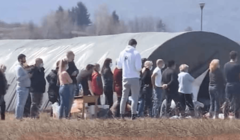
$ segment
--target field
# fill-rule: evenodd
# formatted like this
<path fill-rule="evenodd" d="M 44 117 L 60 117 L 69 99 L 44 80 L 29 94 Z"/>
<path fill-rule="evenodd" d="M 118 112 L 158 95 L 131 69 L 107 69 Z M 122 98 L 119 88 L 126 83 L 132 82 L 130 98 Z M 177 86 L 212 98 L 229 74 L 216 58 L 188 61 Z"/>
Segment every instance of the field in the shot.
<path fill-rule="evenodd" d="M 236 120 L 219 120 L 197 119 L 170 120 L 162 119 L 140 119 L 132 121 L 127 119 L 124 121 L 114 119 L 104 120 L 60 120 L 49 118 L 48 114 L 42 114 L 39 120 L 26 119 L 22 121 L 15 120 L 12 114 L 7 114 L 7 121 L 0 121 L 0 139 L 3 140 L 114 140 L 157 140 L 240 140 L 240 121 Z"/>

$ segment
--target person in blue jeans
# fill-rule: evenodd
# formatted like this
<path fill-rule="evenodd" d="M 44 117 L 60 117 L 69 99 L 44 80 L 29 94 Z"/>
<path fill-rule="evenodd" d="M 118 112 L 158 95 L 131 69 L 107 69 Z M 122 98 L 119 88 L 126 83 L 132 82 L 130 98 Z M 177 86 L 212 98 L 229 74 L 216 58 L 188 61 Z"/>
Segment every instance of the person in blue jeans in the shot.
<path fill-rule="evenodd" d="M 162 87 L 162 72 L 161 70 L 164 66 L 164 61 L 162 59 L 158 59 L 156 62 L 156 66 L 157 66 L 154 70 L 151 78 L 152 82 L 153 90 L 153 106 L 152 113 L 153 117 L 157 118 L 158 116 L 159 118 L 160 109 L 162 101 L 162 95 L 163 97 L 162 92 L 163 94 Z"/>
<path fill-rule="evenodd" d="M 144 113 L 145 109 L 146 108 L 150 117 L 152 117 L 152 84 L 151 79 L 152 71 L 151 73 L 152 68 L 152 64 L 153 65 L 151 61 L 146 61 L 144 64 L 144 66 L 142 70 L 141 80 L 142 86 L 140 98 L 140 103 L 138 107 L 138 116 L 140 117 L 144 117 Z"/>
<path fill-rule="evenodd" d="M 68 69 L 68 61 L 64 59 L 65 60 L 61 60 L 60 62 L 58 76 L 59 74 L 59 80 L 60 86 L 59 90 L 60 100 L 59 119 L 63 118 L 65 113 L 65 118 L 68 118 L 70 111 L 69 111 L 71 108 L 70 102 L 72 97 L 72 89 L 71 91 L 72 86 L 72 82 L 73 82 L 70 76 L 67 72 L 66 70 Z"/>
<path fill-rule="evenodd" d="M 23 117 L 24 107 L 26 103 L 29 93 L 29 89 L 31 85 L 31 81 L 30 78 L 32 75 L 28 73 L 24 67 L 24 66 L 26 63 L 26 56 L 24 54 L 20 54 L 18 57 L 18 61 L 19 63 L 16 67 L 16 78 L 17 82 L 16 93 L 17 98 L 16 101 L 15 118 L 21 120 Z"/>

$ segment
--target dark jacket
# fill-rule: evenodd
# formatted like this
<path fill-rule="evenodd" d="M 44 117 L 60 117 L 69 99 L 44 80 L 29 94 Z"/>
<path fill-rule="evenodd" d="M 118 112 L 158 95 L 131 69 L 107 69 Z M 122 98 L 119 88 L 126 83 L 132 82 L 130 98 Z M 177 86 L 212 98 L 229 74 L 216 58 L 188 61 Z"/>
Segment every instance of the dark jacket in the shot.
<path fill-rule="evenodd" d="M 113 75 L 114 83 L 114 90 L 117 94 L 119 98 L 120 97 L 122 96 L 122 69 L 115 68 Z"/>
<path fill-rule="evenodd" d="M 102 76 L 103 74 L 104 88 L 105 89 L 109 89 L 113 90 L 113 74 L 110 68 L 105 68 L 103 71 Z"/>
<path fill-rule="evenodd" d="M 152 73 L 147 67 L 144 72 L 142 74 L 141 80 L 142 84 L 142 88 L 145 86 L 152 87 L 151 77 Z"/>
<path fill-rule="evenodd" d="M 6 94 L 7 86 L 7 81 L 5 77 L 4 73 L 0 72 L 0 94 L 1 96 Z"/>
<path fill-rule="evenodd" d="M 31 80 L 31 85 L 30 90 L 31 92 L 40 93 L 44 93 L 45 91 L 46 82 L 45 77 L 45 72 L 44 74 L 45 69 L 44 68 L 40 68 L 34 67 L 31 71 L 32 75 Z"/>
<path fill-rule="evenodd" d="M 53 103 L 59 100 L 59 86 L 57 85 L 58 79 L 58 77 L 57 70 L 52 70 L 47 76 L 46 78 L 49 84 L 48 91 L 49 101 L 51 101 Z"/>
<path fill-rule="evenodd" d="M 166 90 L 173 93 L 177 93 L 178 91 L 178 85 L 179 85 L 178 81 L 178 77 L 177 73 L 173 70 L 169 68 L 167 68 L 163 71 L 162 76 L 162 82 L 163 84 L 167 84 L 168 86 L 168 88 Z"/>
<path fill-rule="evenodd" d="M 73 84 L 77 84 L 77 82 L 76 78 L 79 73 L 79 71 L 76 66 L 74 62 L 74 61 L 70 62 L 68 64 L 69 67 L 67 71 L 73 81 Z M 77 75 L 76 76 L 72 76 L 72 75 L 74 71 L 77 71 Z"/>
<path fill-rule="evenodd" d="M 211 72 L 209 72 L 209 85 L 216 85 L 218 87 L 224 87 L 225 83 L 225 78 L 224 80 L 223 74 L 219 68 L 218 67 L 215 71 Z"/>

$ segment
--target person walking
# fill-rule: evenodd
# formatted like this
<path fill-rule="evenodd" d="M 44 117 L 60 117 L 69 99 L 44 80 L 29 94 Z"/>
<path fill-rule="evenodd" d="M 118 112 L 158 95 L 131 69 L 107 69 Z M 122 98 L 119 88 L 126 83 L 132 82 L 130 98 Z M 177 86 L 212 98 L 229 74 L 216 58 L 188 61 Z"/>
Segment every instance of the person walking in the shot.
<path fill-rule="evenodd" d="M 240 102 L 239 104 L 240 98 L 240 93 L 239 95 L 240 89 L 240 78 L 239 80 L 240 72 L 240 66 L 238 63 L 238 53 L 235 51 L 231 51 L 229 55 L 230 57 L 230 62 L 227 62 L 224 66 L 224 75 L 226 79 L 226 85 L 225 90 L 227 99 L 226 103 L 229 104 L 224 107 L 229 106 L 233 109 L 233 112 L 235 116 L 235 118 L 239 119 L 240 117 Z M 228 113 L 226 112 L 224 112 L 225 118 L 228 117 Z M 223 109 L 226 110 L 227 108 Z"/>
<path fill-rule="evenodd" d="M 114 117 L 120 117 L 120 105 L 122 94 L 122 69 L 118 69 L 117 66 L 118 60 L 116 60 L 116 68 L 115 68 L 113 73 L 114 87 L 114 91 L 117 95 L 117 100 L 113 105 L 111 109 L 111 111 Z"/>
<path fill-rule="evenodd" d="M 151 80 L 152 72 L 151 72 L 153 65 L 152 67 L 153 63 L 150 61 L 145 61 L 144 66 L 142 70 L 142 75 L 141 79 L 142 83 L 142 87 L 143 87 L 141 92 L 139 108 L 138 109 L 138 116 L 140 117 L 144 117 L 144 113 L 146 107 L 148 112 L 148 113 L 151 118 L 152 116 L 152 84 Z"/>
<path fill-rule="evenodd" d="M 101 72 L 101 73 L 103 77 L 104 85 L 104 92 L 106 99 L 106 104 L 109 105 L 110 109 L 112 107 L 113 103 L 113 74 L 111 70 L 112 64 L 112 59 L 108 58 L 104 61 L 104 62 Z"/>
<path fill-rule="evenodd" d="M 95 96 L 98 96 L 98 105 L 101 105 L 100 98 L 100 97 L 103 93 L 103 85 L 101 75 L 99 72 L 100 70 L 100 66 L 99 64 L 95 64 L 94 66 L 94 70 L 92 74 L 92 79 L 91 83 L 92 81 L 92 86 L 93 92 Z"/>
<path fill-rule="evenodd" d="M 209 112 L 210 118 L 214 118 L 212 119 L 218 118 L 220 106 L 219 98 L 221 94 L 222 90 L 222 86 L 223 88 L 225 84 L 225 81 L 222 73 L 220 69 L 219 59 L 215 59 L 213 60 L 212 60 L 209 66 L 209 87 L 210 103 L 210 107 Z"/>
<path fill-rule="evenodd" d="M 68 66 L 69 66 L 67 70 L 67 71 L 71 78 L 73 82 L 71 86 L 71 97 L 69 103 L 70 103 L 70 107 L 69 109 L 71 109 L 74 99 L 75 96 L 78 96 L 79 92 L 78 83 L 77 85 L 77 80 L 76 78 L 79 73 L 79 71 L 76 66 L 74 62 L 75 54 L 74 55 L 73 51 L 68 51 L 66 55 L 68 62 Z M 70 114 L 70 110 L 69 111 Z"/>
<path fill-rule="evenodd" d="M 15 116 L 17 120 L 18 118 L 20 121 L 23 117 L 23 113 L 25 104 L 27 100 L 29 92 L 29 89 L 31 85 L 31 83 L 30 76 L 31 78 L 32 74 L 28 73 L 23 67 L 26 62 L 26 56 L 24 54 L 20 54 L 18 57 L 18 60 L 19 64 L 17 64 L 16 69 L 16 78 L 17 82 L 16 93 L 17 97 L 16 102 Z"/>
<path fill-rule="evenodd" d="M 46 82 L 45 77 L 45 70 L 43 66 L 43 60 L 41 58 L 37 58 L 35 62 L 35 66 L 31 71 L 32 75 L 31 80 L 31 85 L 30 89 L 31 97 L 32 104 L 31 102 L 30 117 L 33 118 L 39 118 L 39 110 L 41 106 L 43 95 L 43 94 L 45 91 Z"/>
<path fill-rule="evenodd" d="M 8 84 L 5 76 L 6 67 L 5 65 L 1 65 L 0 68 L 0 98 L 1 114 L 1 120 L 5 120 L 5 115 L 6 105 L 5 101 L 4 96 L 6 93 L 8 88 Z"/>
<path fill-rule="evenodd" d="M 176 72 L 175 73 L 176 66 L 175 61 L 171 60 L 168 63 L 167 68 L 163 71 L 162 76 L 162 86 L 164 90 L 166 98 L 166 107 L 164 113 L 167 116 L 165 117 L 169 117 L 171 111 L 170 109 L 171 101 L 174 100 L 178 110 L 181 107 L 179 102 L 178 85 L 179 85 L 178 80 L 178 76 Z"/>
<path fill-rule="evenodd" d="M 142 66 L 141 57 L 140 53 L 136 51 L 137 42 L 135 39 L 131 39 L 129 42 L 127 47 L 121 52 L 119 57 L 118 68 L 123 70 L 123 93 L 120 105 L 120 110 L 121 118 L 124 119 L 125 110 L 126 106 L 126 103 L 128 99 L 130 91 L 131 91 L 132 102 L 131 106 L 131 110 L 132 116 L 131 115 L 132 120 L 136 119 L 137 113 L 137 108 L 139 96 L 140 88 L 140 73 Z"/>
<path fill-rule="evenodd" d="M 162 59 L 158 59 L 156 62 L 156 66 L 158 67 L 155 68 L 151 77 L 151 79 L 153 87 L 153 108 L 152 110 L 153 114 L 152 114 L 155 118 L 159 117 L 160 109 L 162 102 L 163 95 L 162 86 L 162 69 L 164 65 L 164 61 Z"/>
<path fill-rule="evenodd" d="M 70 106 L 70 98 L 72 98 L 71 84 L 73 83 L 73 82 L 70 76 L 67 72 L 68 66 L 68 61 L 64 59 L 60 61 L 58 74 L 59 78 L 60 87 L 59 89 L 60 101 L 59 118 L 60 119 L 62 119 L 64 116 L 65 113 L 65 118 L 68 118 L 69 114 Z"/>
<path fill-rule="evenodd" d="M 192 89 L 193 83 L 195 79 L 188 73 L 189 67 L 189 66 L 185 64 L 181 64 L 179 68 L 180 72 L 178 75 L 179 88 L 178 91 L 179 92 L 181 108 L 180 107 L 181 115 L 184 116 L 185 116 L 185 113 L 186 105 L 187 107 L 188 105 L 191 116 L 195 115 L 194 114 L 194 106 L 192 96 L 193 96 L 192 91 Z"/>
<path fill-rule="evenodd" d="M 56 68 L 52 70 L 51 71 L 47 76 L 46 78 L 48 83 L 49 83 L 48 92 L 49 102 L 50 100 L 51 104 L 54 104 L 55 102 L 60 103 L 59 100 L 59 90 L 58 79 L 59 63 L 60 62 L 59 60 L 56 64 Z M 51 109 L 50 116 L 52 117 L 53 115 L 53 111 L 51 107 Z"/>

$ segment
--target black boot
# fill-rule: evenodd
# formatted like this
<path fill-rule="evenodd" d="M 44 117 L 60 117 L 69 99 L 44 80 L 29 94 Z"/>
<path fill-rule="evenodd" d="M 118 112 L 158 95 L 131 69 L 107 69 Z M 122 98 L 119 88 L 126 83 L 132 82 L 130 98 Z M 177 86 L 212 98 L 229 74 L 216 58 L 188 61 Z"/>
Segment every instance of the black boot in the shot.
<path fill-rule="evenodd" d="M 136 119 L 137 115 L 138 114 L 132 114 L 131 119 L 134 120 Z"/>
<path fill-rule="evenodd" d="M 123 119 L 124 121 L 124 117 L 125 115 L 124 114 L 120 114 L 120 119 Z"/>
<path fill-rule="evenodd" d="M 5 114 L 1 114 L 1 120 L 5 120 Z"/>

